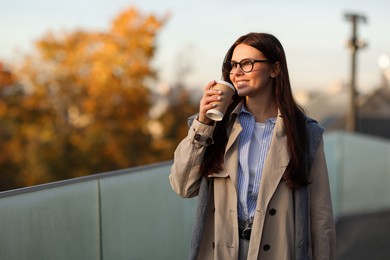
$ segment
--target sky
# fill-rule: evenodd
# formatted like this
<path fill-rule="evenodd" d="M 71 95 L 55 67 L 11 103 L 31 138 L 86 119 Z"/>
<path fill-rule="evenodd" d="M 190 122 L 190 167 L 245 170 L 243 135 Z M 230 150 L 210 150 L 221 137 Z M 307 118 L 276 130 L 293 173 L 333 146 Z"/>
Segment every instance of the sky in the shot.
<path fill-rule="evenodd" d="M 123 10 L 131 6 L 135 7 L 144 14 L 153 14 L 161 17 L 169 12 L 170 18 L 158 34 L 157 43 L 157 51 L 152 64 L 158 72 L 158 81 L 162 84 L 171 84 L 183 79 L 187 86 L 194 88 L 202 88 L 210 81 L 221 77 L 221 67 L 224 56 L 228 49 L 239 36 L 254 31 L 274 34 L 281 42 L 285 50 L 293 89 L 301 89 L 321 91 L 341 83 L 348 84 L 350 79 L 351 55 L 346 45 L 352 34 L 352 24 L 345 19 L 344 14 L 348 12 L 364 15 L 367 19 L 367 23 L 359 22 L 358 27 L 358 38 L 368 43 L 367 47 L 359 50 L 357 57 L 357 86 L 359 92 L 369 92 L 379 85 L 381 69 L 378 64 L 379 56 L 390 54 L 390 1 L 386 0 L 359 1 L 353 0 L 330 0 L 326 1 L 310 0 L 277 0 L 273 1 L 255 0 L 198 0 L 194 1 L 176 0 L 165 1 L 159 0 L 139 0 L 135 1 L 115 0 L 33 0 L 0 0 L 0 61 L 12 63 L 25 54 L 33 51 L 34 41 L 44 36 L 46 32 L 73 31 L 77 29 L 92 30 L 106 30 L 113 19 Z M 179 66 L 188 66 L 189 73 L 181 77 L 177 73 Z"/>

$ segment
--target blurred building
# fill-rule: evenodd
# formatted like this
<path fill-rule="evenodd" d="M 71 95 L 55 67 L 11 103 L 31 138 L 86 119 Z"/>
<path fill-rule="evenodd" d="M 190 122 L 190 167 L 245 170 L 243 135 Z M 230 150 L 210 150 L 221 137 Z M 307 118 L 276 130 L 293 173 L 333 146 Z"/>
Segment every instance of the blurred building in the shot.
<path fill-rule="evenodd" d="M 382 80 L 380 86 L 376 88 L 371 92 L 359 95 L 358 100 L 357 123 L 356 121 L 357 132 L 368 135 L 390 139 L 390 88 L 388 78 L 383 71 L 382 76 Z M 335 83 L 324 92 L 318 93 L 312 93 L 307 96 L 301 104 L 305 107 L 309 116 L 317 120 L 321 125 L 325 127 L 327 132 L 338 130 L 346 130 L 346 117 L 349 106 L 349 92 L 348 85 L 341 83 Z M 298 100 L 300 99 L 298 95 Z"/>

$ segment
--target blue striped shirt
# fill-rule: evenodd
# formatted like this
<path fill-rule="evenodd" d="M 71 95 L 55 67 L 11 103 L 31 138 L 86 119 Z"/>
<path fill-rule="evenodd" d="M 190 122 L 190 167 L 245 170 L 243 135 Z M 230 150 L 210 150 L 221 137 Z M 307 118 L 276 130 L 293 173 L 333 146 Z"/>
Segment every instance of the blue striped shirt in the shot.
<path fill-rule="evenodd" d="M 252 140 L 256 122 L 254 116 L 242 106 L 239 118 L 242 129 L 239 136 L 239 140 L 238 154 L 239 158 L 238 173 L 238 209 L 239 219 L 244 220 L 251 220 L 254 216 L 260 183 L 264 164 L 271 142 L 274 127 L 276 122 L 276 118 L 271 118 L 266 120 L 263 135 L 261 142 L 260 152 L 257 157 L 256 168 L 256 172 L 254 176 L 254 180 L 250 180 L 249 168 L 249 164 L 248 160 L 249 156 L 251 140 Z M 253 182 L 253 187 L 250 192 L 248 188 L 250 182 Z"/>

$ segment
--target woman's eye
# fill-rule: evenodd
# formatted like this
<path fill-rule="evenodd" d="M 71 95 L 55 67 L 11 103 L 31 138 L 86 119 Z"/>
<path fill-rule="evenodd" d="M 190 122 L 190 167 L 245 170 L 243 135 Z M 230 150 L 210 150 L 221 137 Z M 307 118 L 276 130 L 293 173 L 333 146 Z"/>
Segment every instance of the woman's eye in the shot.
<path fill-rule="evenodd" d="M 241 66 L 246 66 L 251 65 L 251 61 L 249 60 L 244 60 L 242 61 L 241 62 Z"/>

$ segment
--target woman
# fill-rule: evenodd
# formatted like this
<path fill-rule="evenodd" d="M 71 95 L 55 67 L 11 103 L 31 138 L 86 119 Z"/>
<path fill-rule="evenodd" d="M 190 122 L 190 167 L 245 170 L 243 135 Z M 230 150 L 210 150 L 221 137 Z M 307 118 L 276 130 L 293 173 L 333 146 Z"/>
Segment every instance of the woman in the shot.
<path fill-rule="evenodd" d="M 199 114 L 190 120 L 190 128 L 187 136 L 176 149 L 170 179 L 173 190 L 181 196 L 187 198 L 198 196 L 198 205 L 196 219 L 191 242 L 190 259 L 334 259 L 335 235 L 330 191 L 322 137 L 323 129 L 313 120 L 306 117 L 303 111 L 295 102 L 292 94 L 284 50 L 278 39 L 272 35 L 264 33 L 250 33 L 239 38 L 226 53 L 222 70 L 223 78 L 234 85 L 236 92 L 222 121 L 215 123 L 206 117 L 206 111 L 214 107 L 214 103 L 222 98 L 220 91 L 213 90 L 214 80 L 206 86 L 200 103 Z"/>

